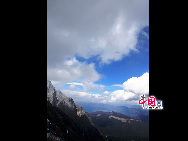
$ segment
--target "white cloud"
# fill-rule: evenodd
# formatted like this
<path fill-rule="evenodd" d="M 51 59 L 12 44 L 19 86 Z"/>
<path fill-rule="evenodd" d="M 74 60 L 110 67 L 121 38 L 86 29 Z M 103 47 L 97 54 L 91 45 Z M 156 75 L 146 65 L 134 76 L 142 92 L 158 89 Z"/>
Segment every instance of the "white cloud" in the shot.
<path fill-rule="evenodd" d="M 129 91 L 134 93 L 138 95 L 145 94 L 149 94 L 149 73 L 147 72 L 142 75 L 143 76 L 137 77 L 133 77 L 124 82 L 123 85 L 122 85 L 125 91 Z"/>
<path fill-rule="evenodd" d="M 132 0 L 128 1 L 116 0 L 117 1 L 111 0 L 92 0 L 83 2 L 70 0 L 68 1 L 63 0 L 59 1 L 55 0 L 48 0 L 47 15 L 47 43 L 48 46 L 47 51 L 48 59 L 47 57 L 48 67 L 53 67 L 63 61 L 68 57 L 74 57 L 76 54 L 87 59 L 94 56 L 98 55 L 99 60 L 103 63 L 109 63 L 112 61 L 116 61 L 121 60 L 124 56 L 128 55 L 132 51 L 138 51 L 136 47 L 137 39 L 137 35 L 143 27 L 149 25 L 149 0 Z"/>
<path fill-rule="evenodd" d="M 98 90 L 103 91 L 104 85 L 96 84 L 95 84 L 91 81 L 83 81 L 83 91 L 92 91 L 97 89 Z"/>
<path fill-rule="evenodd" d="M 111 86 L 123 87 L 122 84 L 114 84 Z"/>
<path fill-rule="evenodd" d="M 75 86 L 79 86 L 80 87 L 76 90 L 87 92 L 96 90 L 103 91 L 104 87 L 104 85 L 96 84 L 91 81 L 82 81 L 82 83 L 74 82 L 67 83 L 69 86 L 69 88 L 74 89 L 78 88 Z"/>
<path fill-rule="evenodd" d="M 111 93 L 107 91 L 104 91 L 103 94 L 106 94 L 104 95 Z"/>
<path fill-rule="evenodd" d="M 66 84 L 74 85 L 83 86 L 83 83 L 73 82 L 69 83 Z"/>
<path fill-rule="evenodd" d="M 68 86 L 70 87 L 68 88 L 75 89 L 76 89 L 76 85 L 72 84 Z"/>
<path fill-rule="evenodd" d="M 69 88 L 74 89 L 78 88 L 75 86 L 83 86 L 83 83 L 73 82 L 69 83 L 66 84 L 69 84 Z"/>
<path fill-rule="evenodd" d="M 112 92 L 110 96 L 111 98 L 110 97 L 110 102 L 122 102 L 134 97 L 136 95 L 134 93 L 125 91 L 126 90 L 117 90 L 113 92 Z"/>
<path fill-rule="evenodd" d="M 100 74 L 95 70 L 95 66 L 94 63 L 89 64 L 84 62 L 80 62 L 74 58 L 73 58 L 69 60 L 67 60 L 61 63 L 62 64 L 57 67 L 50 68 L 47 68 L 48 80 L 52 80 L 53 82 L 62 83 L 69 83 L 73 81 L 92 81 L 92 82 L 96 81 L 100 79 Z"/>
<path fill-rule="evenodd" d="M 101 94 L 91 94 L 87 91 L 84 92 L 83 90 L 81 91 L 63 90 L 61 91 L 67 95 L 73 98 L 77 102 L 92 102 L 103 103 L 116 102 L 114 103 L 121 102 L 126 102 L 134 104 L 137 103 L 140 98 L 140 95 L 144 94 L 148 96 L 149 94 L 149 73 L 147 72 L 142 75 L 143 76 L 137 77 L 133 77 L 129 79 L 122 84 L 123 90 L 116 90 L 112 92 L 106 91 L 105 91 Z M 84 88 L 84 84 L 83 82 L 83 86 Z"/>
<path fill-rule="evenodd" d="M 123 56 L 127 55 L 131 52 L 129 51 L 139 51 L 136 49 L 137 37 L 137 33 L 139 30 L 139 28 L 135 25 L 131 25 L 128 30 L 123 28 L 126 27 L 122 22 L 115 24 L 115 27 L 112 27 L 112 28 L 108 34 L 103 37 L 103 41 L 104 41 L 107 43 L 99 47 L 103 48 L 103 50 L 101 52 L 101 61 L 108 64 L 112 61 L 116 61 L 121 60 Z"/>
<path fill-rule="evenodd" d="M 63 90 L 61 91 L 69 97 L 72 97 L 73 98 L 75 102 L 90 102 L 97 103 L 102 101 L 103 99 L 104 101 L 104 97 L 99 94 L 91 94 L 87 92 L 83 92 L 68 90 Z"/>
<path fill-rule="evenodd" d="M 137 77 L 133 77 L 124 82 L 122 85 L 118 84 L 114 84 L 113 86 L 116 86 L 123 87 L 123 90 L 116 90 L 113 92 L 108 95 L 110 95 L 109 102 L 121 102 L 129 100 L 129 101 L 133 101 L 134 104 L 135 102 L 135 98 L 136 100 L 140 98 L 140 95 L 144 94 L 148 96 L 149 94 L 149 73 L 147 72 L 142 75 L 143 76 Z"/>

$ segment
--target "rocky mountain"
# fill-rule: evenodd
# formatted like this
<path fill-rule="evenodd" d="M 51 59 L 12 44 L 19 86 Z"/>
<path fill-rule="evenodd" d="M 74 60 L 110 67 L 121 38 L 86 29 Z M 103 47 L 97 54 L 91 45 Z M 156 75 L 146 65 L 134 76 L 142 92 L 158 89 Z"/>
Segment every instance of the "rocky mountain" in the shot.
<path fill-rule="evenodd" d="M 72 141 L 76 140 L 89 141 L 100 141 L 104 140 L 98 129 L 94 126 L 81 106 L 77 105 L 72 98 L 68 97 L 60 91 L 55 89 L 56 88 L 52 85 L 51 81 L 47 81 L 47 140 L 49 141 L 62 140 L 66 141 L 70 140 Z"/>
<path fill-rule="evenodd" d="M 130 108 L 126 107 L 112 107 L 108 105 L 99 105 L 101 104 L 90 105 L 89 110 L 103 109 L 103 111 L 92 112 L 90 113 L 84 111 L 82 107 L 76 104 L 72 98 L 68 97 L 60 91 L 55 89 L 55 88 L 49 80 L 47 83 L 47 141 L 72 141 L 76 140 L 87 141 L 125 141 L 129 140 L 140 141 L 149 141 L 149 115 L 141 111 L 134 107 Z M 87 110 L 88 104 L 84 106 Z M 111 111 L 113 109 L 117 112 Z"/>

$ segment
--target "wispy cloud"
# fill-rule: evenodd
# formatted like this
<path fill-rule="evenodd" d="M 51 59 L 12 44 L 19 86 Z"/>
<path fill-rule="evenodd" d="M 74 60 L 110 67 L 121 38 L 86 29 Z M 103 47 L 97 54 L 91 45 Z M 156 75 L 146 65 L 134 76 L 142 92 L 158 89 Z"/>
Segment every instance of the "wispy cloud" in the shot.
<path fill-rule="evenodd" d="M 123 85 L 121 84 L 114 84 L 111 86 L 122 87 L 123 89 Z"/>

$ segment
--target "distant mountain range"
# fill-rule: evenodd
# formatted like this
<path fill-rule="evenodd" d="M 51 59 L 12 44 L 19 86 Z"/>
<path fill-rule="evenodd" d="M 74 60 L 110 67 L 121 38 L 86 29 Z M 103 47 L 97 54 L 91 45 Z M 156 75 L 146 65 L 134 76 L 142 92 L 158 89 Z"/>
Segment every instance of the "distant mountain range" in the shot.
<path fill-rule="evenodd" d="M 68 97 L 60 91 L 55 89 L 51 82 L 52 81 L 47 81 L 47 140 L 50 141 L 94 141 L 114 141 L 123 140 L 121 141 L 128 140 L 135 140 L 133 141 L 140 140 L 147 141 L 149 136 L 149 112 L 138 107 L 115 106 L 106 104 L 92 103 L 78 103 L 76 104 L 72 98 Z"/>
<path fill-rule="evenodd" d="M 129 107 L 127 106 L 120 106 L 107 104 L 99 103 L 89 103 L 81 102 L 77 102 L 77 104 L 81 105 L 85 112 L 91 113 L 94 112 L 99 111 L 108 112 L 112 112 L 112 111 L 121 113 L 128 116 L 132 117 L 136 117 L 143 116 L 143 115 L 148 117 L 148 121 L 149 119 L 149 110 L 145 110 L 139 105 L 129 105 Z"/>

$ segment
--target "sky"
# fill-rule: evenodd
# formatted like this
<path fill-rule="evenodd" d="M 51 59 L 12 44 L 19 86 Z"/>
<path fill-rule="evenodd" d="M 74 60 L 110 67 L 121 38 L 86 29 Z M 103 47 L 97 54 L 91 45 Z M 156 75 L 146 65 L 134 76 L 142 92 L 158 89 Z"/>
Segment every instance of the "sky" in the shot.
<path fill-rule="evenodd" d="M 47 0 L 47 79 L 50 80 L 57 90 L 61 90 L 66 95 L 73 98 L 75 102 L 114 103 L 137 104 L 141 94 L 149 95 L 149 0 Z"/>

